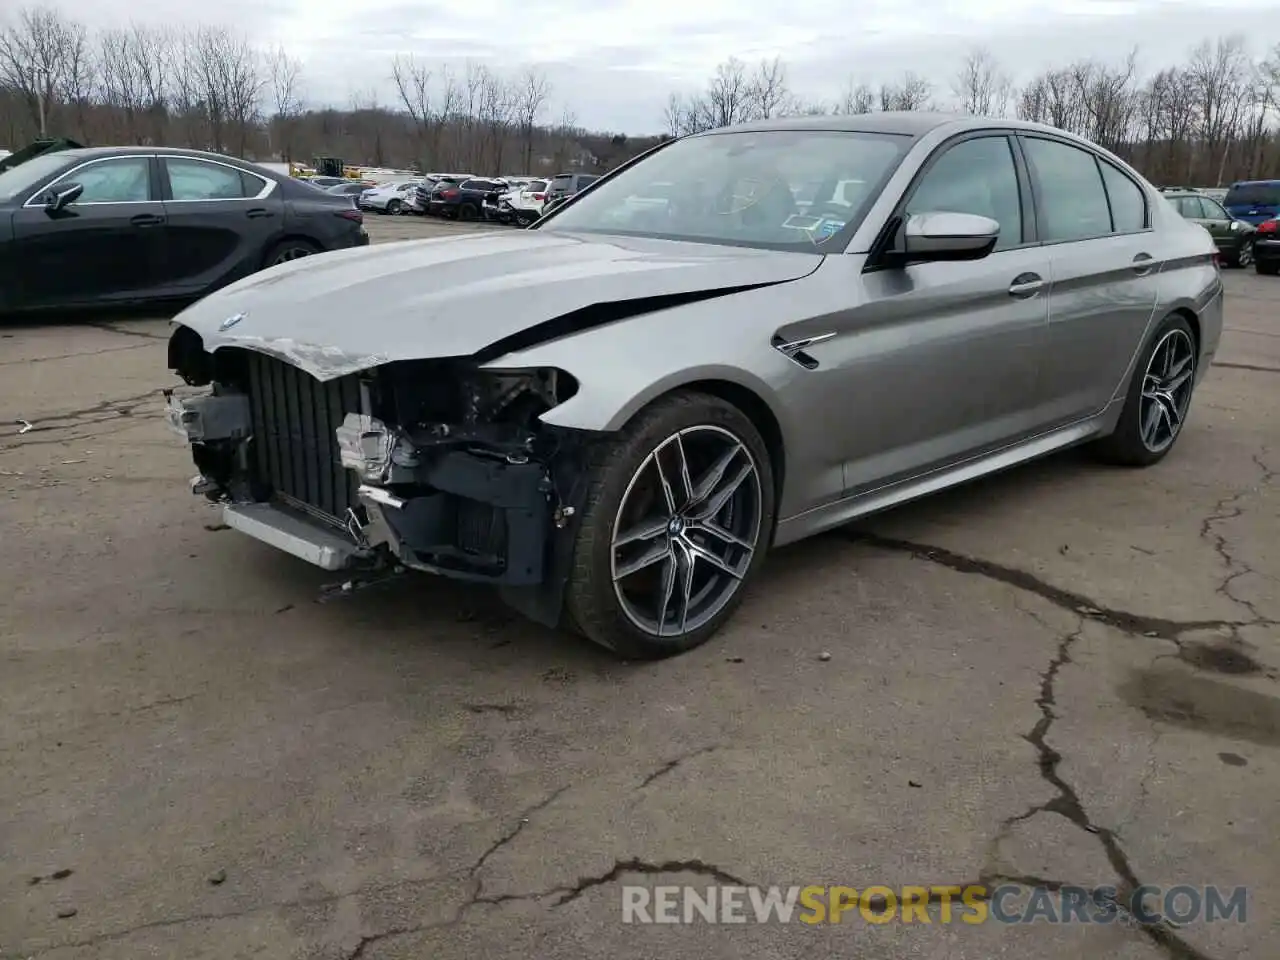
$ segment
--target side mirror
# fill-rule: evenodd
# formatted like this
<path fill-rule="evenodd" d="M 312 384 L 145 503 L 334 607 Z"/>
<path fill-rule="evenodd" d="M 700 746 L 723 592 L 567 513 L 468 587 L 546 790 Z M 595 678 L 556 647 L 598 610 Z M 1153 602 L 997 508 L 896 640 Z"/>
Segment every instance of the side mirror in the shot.
<path fill-rule="evenodd" d="M 45 195 L 45 210 L 50 213 L 60 211 L 80 197 L 83 191 L 83 185 L 76 183 L 62 184 Z"/>
<path fill-rule="evenodd" d="M 989 217 L 953 212 L 931 212 L 912 215 L 907 219 L 903 232 L 903 247 L 896 258 L 900 263 L 946 261 L 970 261 L 984 258 L 994 249 L 1001 225 Z"/>

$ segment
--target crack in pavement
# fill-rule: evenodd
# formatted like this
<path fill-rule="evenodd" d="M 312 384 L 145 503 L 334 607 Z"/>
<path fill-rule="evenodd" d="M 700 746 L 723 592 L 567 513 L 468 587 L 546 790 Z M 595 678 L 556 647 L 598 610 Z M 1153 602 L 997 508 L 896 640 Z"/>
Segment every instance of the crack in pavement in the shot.
<path fill-rule="evenodd" d="M 884 536 L 867 531 L 850 531 L 845 535 L 849 540 L 912 556 L 961 573 L 981 576 L 1038 596 L 1052 604 L 1086 619 L 1117 629 L 1128 634 L 1161 639 L 1179 645 L 1184 634 L 1194 631 L 1224 628 L 1235 631 L 1242 627 L 1276 625 L 1280 622 L 1257 616 L 1252 620 L 1195 620 L 1181 621 L 1145 615 L 1103 606 L 1086 596 L 1051 584 L 1027 571 L 955 552 L 939 546 Z"/>
<path fill-rule="evenodd" d="M 0 366 L 17 365 L 28 365 L 84 357 L 89 357 L 118 352 L 130 351 L 149 348 L 150 344 L 131 344 L 126 346 L 108 347 L 93 350 L 19 360 L 0 361 Z"/>
<path fill-rule="evenodd" d="M 636 789 L 643 789 L 655 781 L 669 774 L 687 761 L 719 749 L 719 745 L 710 745 L 690 751 L 668 762 L 644 778 Z"/>
<path fill-rule="evenodd" d="M 1216 361 L 1211 364 L 1212 367 L 1220 367 L 1255 372 L 1276 374 L 1280 374 L 1280 368 L 1241 363 Z"/>
<path fill-rule="evenodd" d="M 1043 598 L 1055 606 L 1073 612 L 1080 620 L 1075 630 L 1060 637 L 1051 660 L 1039 676 L 1036 704 L 1041 714 L 1030 731 L 1022 736 L 1036 751 L 1039 775 L 1056 791 L 1051 799 L 1003 821 L 988 846 L 988 864 L 980 874 L 979 883 L 988 888 L 998 881 L 1057 890 L 1068 884 L 1043 878 L 1013 877 L 997 872 L 992 862 L 998 845 L 1012 827 L 1043 812 L 1061 816 L 1077 828 L 1098 838 L 1109 864 L 1121 882 L 1114 906 L 1133 920 L 1129 905 L 1142 885 L 1115 830 L 1092 823 L 1076 791 L 1058 771 L 1064 756 L 1048 742 L 1049 733 L 1056 718 L 1056 682 L 1061 669 L 1072 662 L 1071 648 L 1081 638 L 1085 621 L 1099 622 L 1129 634 L 1154 637 L 1174 643 L 1182 655 L 1181 635 L 1193 630 L 1227 627 L 1235 631 L 1242 626 L 1276 623 L 1261 617 L 1251 622 L 1223 621 L 1172 621 L 1099 606 L 1087 597 L 1052 585 L 1026 571 L 967 556 L 935 546 L 851 530 L 850 539 L 910 555 L 962 573 L 983 576 Z M 1166 921 L 1159 924 L 1136 923 L 1136 928 L 1172 960 L 1212 960 L 1209 956 L 1180 937 Z M 1042 619 L 1021 607 L 1043 624 Z"/>
<path fill-rule="evenodd" d="M 988 889 L 1001 882 L 1058 891 L 1069 884 L 1044 878 L 1010 876 L 996 871 L 993 861 L 999 844 L 1013 826 L 1044 812 L 1061 816 L 1078 829 L 1097 838 L 1111 868 L 1121 883 L 1112 906 L 1133 920 L 1132 904 L 1143 884 L 1122 845 L 1117 830 L 1093 823 L 1076 790 L 1059 772 L 1063 755 L 1049 743 L 1048 737 L 1053 724 L 1057 718 L 1056 683 L 1061 669 L 1072 663 L 1071 650 L 1081 637 L 1086 617 L 1082 614 L 1076 629 L 1059 637 L 1053 656 L 1039 676 L 1039 685 L 1035 702 L 1040 714 L 1032 729 L 1022 736 L 1036 751 L 1039 776 L 1055 790 L 1053 797 L 1003 821 L 988 847 L 988 862 L 978 882 Z M 1172 960 L 1212 960 L 1209 956 L 1178 936 L 1170 925 L 1163 921 L 1159 924 L 1139 923 L 1135 927 Z"/>
<path fill-rule="evenodd" d="M 132 415 L 134 407 L 148 400 L 159 400 L 162 388 L 154 387 L 142 393 L 124 397 L 102 400 L 90 406 L 47 416 L 28 421 L 32 427 L 20 436 L 24 438 L 29 436 L 33 433 L 65 430 L 80 426 L 86 426 L 108 422 Z M 99 413 L 107 416 L 98 417 Z M 21 441 L 16 446 L 24 445 Z"/>
<path fill-rule="evenodd" d="M 142 331 L 124 329 L 109 321 L 90 322 L 85 320 L 81 325 L 113 334 L 130 337 L 135 337 L 153 341 L 167 341 L 171 337 L 171 333 L 158 334 Z M 172 320 L 165 320 L 160 322 L 172 323 Z"/>
<path fill-rule="evenodd" d="M 1232 592 L 1232 584 L 1241 577 L 1250 575 L 1263 576 L 1252 566 L 1236 557 L 1230 547 L 1230 538 L 1215 529 L 1218 524 L 1241 517 L 1245 509 L 1238 503 L 1254 490 L 1246 489 L 1217 501 L 1211 512 L 1202 522 L 1199 533 L 1200 537 L 1210 543 L 1226 570 L 1226 575 L 1215 592 L 1249 611 L 1259 624 L 1273 624 L 1257 608 L 1255 603 Z M 1265 448 L 1252 454 L 1252 461 L 1260 470 L 1259 487 L 1269 485 L 1277 474 L 1266 463 L 1264 457 L 1269 451 Z M 1234 636 L 1238 639 L 1238 626 L 1232 628 Z"/>

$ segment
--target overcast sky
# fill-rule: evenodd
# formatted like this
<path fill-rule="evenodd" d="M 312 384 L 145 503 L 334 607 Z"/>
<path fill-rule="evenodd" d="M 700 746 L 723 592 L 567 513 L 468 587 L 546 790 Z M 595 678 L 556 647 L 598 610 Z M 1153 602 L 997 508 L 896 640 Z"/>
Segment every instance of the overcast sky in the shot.
<path fill-rule="evenodd" d="M 877 84 L 913 70 L 928 77 L 944 95 L 967 47 L 983 43 L 1016 79 L 1025 79 L 1044 67 L 1082 57 L 1119 60 L 1136 45 L 1144 72 L 1177 62 L 1202 38 L 1243 32 L 1258 57 L 1280 42 L 1280 0 L 830 0 L 459 0 L 412 3 L 398 0 L 153 0 L 61 0 L 60 10 L 94 26 L 140 22 L 173 24 L 211 22 L 246 30 L 256 43 L 281 43 L 304 62 L 307 101 L 347 105 L 353 91 L 375 91 L 384 105 L 395 101 L 389 66 L 394 55 L 411 53 L 434 64 L 451 61 L 456 71 L 468 57 L 512 74 L 528 62 L 546 71 L 554 89 L 545 119 L 554 120 L 568 107 L 582 126 L 633 133 L 662 132 L 665 100 L 671 91 L 690 92 L 701 88 L 717 64 L 732 55 L 751 62 L 778 54 L 787 64 L 791 89 L 806 99 L 834 100 L 851 78 Z"/>

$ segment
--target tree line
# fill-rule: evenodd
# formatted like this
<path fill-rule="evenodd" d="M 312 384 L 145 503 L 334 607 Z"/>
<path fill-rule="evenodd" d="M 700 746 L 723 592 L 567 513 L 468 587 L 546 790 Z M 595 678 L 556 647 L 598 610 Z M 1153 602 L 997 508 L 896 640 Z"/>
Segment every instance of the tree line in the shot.
<path fill-rule="evenodd" d="M 350 162 L 429 170 L 466 170 L 487 174 L 552 172 L 568 167 L 610 167 L 658 140 L 583 131 L 568 107 L 551 117 L 553 91 L 545 73 L 531 68 L 508 76 L 477 62 L 458 69 L 397 55 L 387 67 L 395 99 L 383 104 L 375 91 L 353 91 L 346 106 L 307 106 L 304 64 L 282 47 L 261 49 L 236 30 L 212 26 L 179 29 L 138 24 L 94 32 L 53 7 L 24 8 L 0 24 L 0 145 L 14 150 L 40 136 L 66 136 L 84 143 L 186 146 L 260 160 L 307 161 L 316 156 L 339 156 Z"/>
<path fill-rule="evenodd" d="M 732 57 L 719 65 L 700 93 L 668 97 L 661 138 L 585 131 L 569 107 L 553 108 L 553 90 L 545 73 L 531 67 L 509 75 L 475 62 L 458 69 L 399 54 L 387 65 L 391 101 L 381 102 L 376 91 L 352 92 L 345 107 L 307 105 L 305 65 L 283 48 L 261 49 L 240 32 L 215 26 L 176 29 L 138 24 L 95 32 L 50 6 L 19 9 L 0 25 L 0 145 L 16 148 L 39 136 L 67 136 L 86 143 L 190 146 L 256 159 L 303 160 L 325 155 L 373 165 L 487 173 L 545 173 L 568 168 L 609 169 L 660 140 L 753 119 L 800 115 L 939 109 L 1040 121 L 1087 137 L 1127 159 L 1157 183 L 1210 186 L 1253 177 L 1280 177 L 1280 47 L 1260 57 L 1237 35 L 1202 41 L 1179 63 L 1143 74 L 1136 50 L 1118 64 L 1087 59 L 1048 68 L 1020 86 L 985 48 L 970 49 L 949 82 L 938 84 L 913 71 L 877 84 L 851 81 L 834 101 L 806 98 L 789 84 L 787 64 L 777 58 L 750 65 Z"/>
<path fill-rule="evenodd" d="M 1046 123 L 1088 138 L 1124 158 L 1158 184 L 1220 186 L 1245 178 L 1280 178 L 1280 46 L 1263 56 L 1254 56 L 1242 35 L 1203 41 L 1188 51 L 1185 61 L 1143 75 L 1136 49 L 1119 64 L 1086 59 L 1049 68 L 1019 87 L 989 50 L 979 47 L 968 50 L 954 76 L 941 87 L 914 71 L 880 84 L 850 81 L 838 99 L 829 102 L 807 99 L 789 86 L 786 64 L 778 58 L 751 65 L 733 57 L 718 66 L 703 91 L 690 95 L 671 93 L 664 111 L 666 135 L 673 137 L 745 121 L 786 116 L 865 113 L 880 110 L 945 110 L 992 117 L 1010 117 Z"/>

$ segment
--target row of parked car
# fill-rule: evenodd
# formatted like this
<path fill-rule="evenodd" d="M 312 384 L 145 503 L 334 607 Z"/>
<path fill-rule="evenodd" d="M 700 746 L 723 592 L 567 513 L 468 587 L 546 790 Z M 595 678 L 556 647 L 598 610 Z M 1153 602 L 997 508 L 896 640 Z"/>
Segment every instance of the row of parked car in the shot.
<path fill-rule="evenodd" d="M 419 179 L 399 181 L 368 187 L 358 192 L 357 207 L 362 210 L 391 215 L 415 214 L 436 216 L 464 221 L 487 220 L 516 225 L 531 223 L 599 178 L 595 174 L 567 173 L 548 178 L 522 177 L 481 177 L 469 174 L 431 173 Z"/>
<path fill-rule="evenodd" d="M 1166 200 L 1185 218 L 1203 226 L 1213 238 L 1225 265 L 1246 268 L 1252 265 L 1259 275 L 1280 275 L 1280 179 L 1236 182 L 1218 198 L 1206 191 L 1183 187 L 1163 187 L 1162 192 Z"/>

